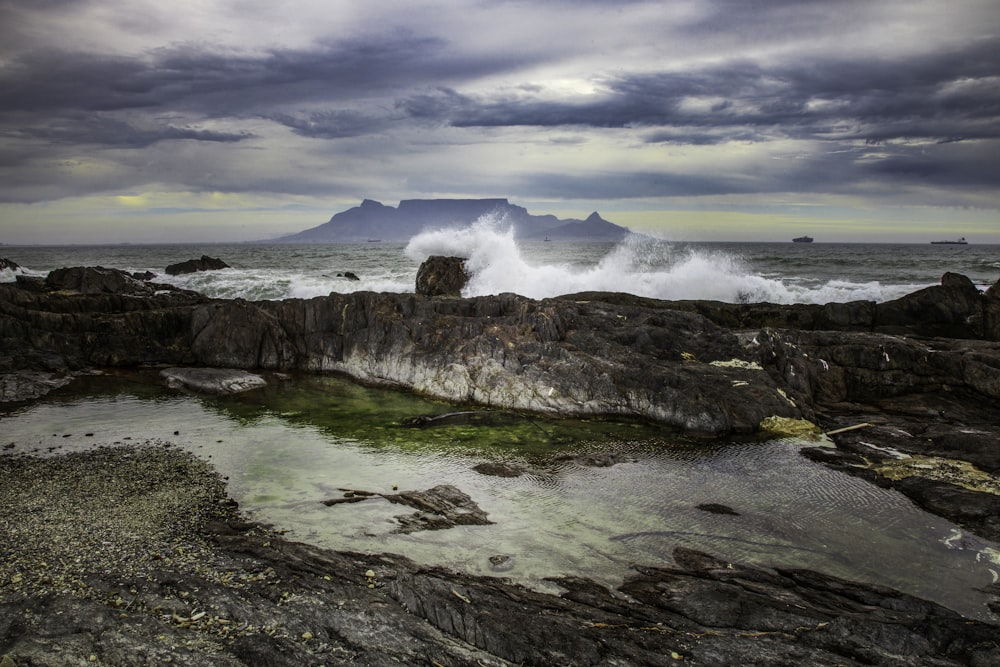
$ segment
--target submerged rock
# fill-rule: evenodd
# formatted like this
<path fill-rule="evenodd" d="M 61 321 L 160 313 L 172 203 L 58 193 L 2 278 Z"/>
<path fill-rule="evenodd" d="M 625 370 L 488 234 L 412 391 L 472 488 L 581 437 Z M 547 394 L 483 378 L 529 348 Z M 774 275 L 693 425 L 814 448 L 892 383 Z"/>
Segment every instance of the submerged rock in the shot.
<path fill-rule="evenodd" d="M 168 368 L 161 371 L 160 375 L 168 386 L 172 388 L 185 388 L 212 394 L 223 395 L 240 393 L 264 387 L 267 383 L 263 377 L 249 372 L 237 369 L 197 368 Z"/>
<path fill-rule="evenodd" d="M 705 503 L 697 505 L 697 509 L 713 514 L 724 515 L 738 516 L 741 514 L 732 508 L 726 505 L 715 503 Z"/>
<path fill-rule="evenodd" d="M 509 464 L 500 462 L 484 462 L 473 467 L 473 470 L 483 475 L 499 477 L 512 478 L 521 476 L 525 471 L 523 468 Z"/>

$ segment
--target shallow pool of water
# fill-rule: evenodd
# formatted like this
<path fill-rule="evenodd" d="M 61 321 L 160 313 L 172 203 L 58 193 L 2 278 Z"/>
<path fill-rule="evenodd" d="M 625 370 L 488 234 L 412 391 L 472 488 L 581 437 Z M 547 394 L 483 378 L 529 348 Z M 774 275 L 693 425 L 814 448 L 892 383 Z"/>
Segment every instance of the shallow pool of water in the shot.
<path fill-rule="evenodd" d="M 709 442 L 686 440 L 666 430 L 640 423 L 505 416 L 488 425 L 462 424 L 428 428 L 405 428 L 406 419 L 466 409 L 398 392 L 369 388 L 338 378 L 314 377 L 275 381 L 265 390 L 228 398 L 207 398 L 161 388 L 153 377 L 129 374 L 88 379 L 37 403 L 0 414 L 0 440 L 9 452 L 51 454 L 119 443 L 171 442 L 210 460 L 229 481 L 229 492 L 251 517 L 287 531 L 290 538 L 337 549 L 401 553 L 417 561 L 477 573 L 509 577 L 545 591 L 558 589 L 545 578 L 569 575 L 588 577 L 612 586 L 620 582 L 632 564 L 669 565 L 676 545 L 704 550 L 727 560 L 818 570 L 846 578 L 884 584 L 945 605 L 972 617 L 989 618 L 983 587 L 994 581 L 1000 568 L 983 550 L 997 548 L 918 508 L 901 495 L 815 464 L 797 452 L 805 443 L 792 440 Z M 468 494 L 495 523 L 400 535 L 395 517 L 413 511 L 380 498 L 328 507 L 321 501 L 342 496 L 345 488 L 385 493 L 424 489 L 450 483 Z M 519 478 L 481 475 L 472 468 L 485 461 L 502 461 L 527 470 Z M 583 465 L 578 456 L 590 453 L 613 453 L 619 462 L 606 468 Z M 490 565 L 490 556 L 509 556 L 512 568 L 499 574 Z M 703 504 L 726 505 L 738 514 L 721 514 L 698 509 Z"/>

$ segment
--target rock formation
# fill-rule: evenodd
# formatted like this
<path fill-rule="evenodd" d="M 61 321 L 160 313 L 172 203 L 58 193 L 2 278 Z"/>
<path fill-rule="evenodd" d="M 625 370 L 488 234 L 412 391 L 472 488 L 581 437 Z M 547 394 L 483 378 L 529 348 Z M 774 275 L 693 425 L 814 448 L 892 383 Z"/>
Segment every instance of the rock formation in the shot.
<path fill-rule="evenodd" d="M 10 283 L 0 287 L 0 382 L 5 400 L 28 400 L 85 368 L 152 364 L 258 370 L 342 373 L 366 383 L 410 389 L 429 396 L 499 409 L 582 416 L 600 415 L 644 418 L 695 434 L 756 433 L 763 419 L 776 416 L 820 422 L 828 428 L 888 414 L 912 432 L 928 429 L 930 423 L 948 422 L 948 433 L 977 430 L 1000 442 L 1000 353 L 997 286 L 982 295 L 963 277 L 946 275 L 942 284 L 887 303 L 857 302 L 822 306 L 660 301 L 615 293 L 576 294 L 538 301 L 512 294 L 468 298 L 361 292 L 279 301 L 218 300 L 183 291 L 158 291 L 149 296 L 132 295 L 133 281 L 116 275 L 109 279 L 125 292 L 108 293 L 85 282 L 75 291 L 45 283 L 26 290 Z M 970 525 L 956 506 L 955 520 Z M 993 530 L 991 522 L 976 521 L 974 525 Z M 952 458 L 968 460 L 961 448 Z"/>
<path fill-rule="evenodd" d="M 430 256 L 420 266 L 417 274 L 415 289 L 416 293 L 425 296 L 460 296 L 462 290 L 468 282 L 469 277 L 464 265 L 465 259 L 455 257 Z"/>
<path fill-rule="evenodd" d="M 218 270 L 231 267 L 220 259 L 203 255 L 201 258 L 188 260 L 167 266 L 164 271 L 170 275 L 177 275 L 193 273 L 201 271 Z"/>
<path fill-rule="evenodd" d="M 210 299 L 187 291 L 145 291 L 117 274 L 96 270 L 0 285 L 0 385 L 3 401 L 28 400 L 85 369 L 156 364 L 223 369 L 341 372 L 365 381 L 498 408 L 570 414 L 636 415 L 684 430 L 715 435 L 754 432 L 765 417 L 809 418 L 829 430 L 837 446 L 808 449 L 813 459 L 896 489 L 985 539 L 1000 540 L 997 474 L 1000 464 L 1000 285 L 981 294 L 959 276 L 893 302 L 788 306 L 657 301 L 619 294 L 581 294 L 537 301 L 510 294 L 472 298 L 365 292 L 277 302 Z M 18 572 L 0 592 L 0 655 L 29 664 L 60 664 L 65 655 L 113 664 L 144 664 L 169 657 L 187 664 L 563 664 L 596 665 L 704 664 L 985 665 L 1000 661 L 997 624 L 972 620 L 899 592 L 803 570 L 754 568 L 680 548 L 672 568 L 639 567 L 615 593 L 580 577 L 560 578 L 561 596 L 547 595 L 497 580 L 419 567 L 399 556 L 343 554 L 293 542 L 243 521 L 215 493 L 183 493 L 198 521 L 171 521 L 159 553 L 196 543 L 202 558 L 158 557 L 150 572 L 125 579 L 111 566 L 85 570 L 87 559 L 59 561 L 85 593 L 19 594 L 26 577 Z M 107 483 L 117 470 L 122 489 L 136 482 L 161 491 L 190 477 L 172 456 L 163 480 L 127 472 L 148 456 L 112 449 L 83 455 L 68 474 L 70 492 L 85 478 Z M 401 520 L 402 530 L 441 527 L 449 513 L 457 524 L 489 520 L 461 490 L 441 488 L 382 496 L 420 510 Z M 65 461 L 2 456 L 6 501 L 33 488 L 28 473 L 49 481 Z M 39 557 L 23 540 L 8 545 L 3 567 Z M 33 513 L 6 509 L 7 520 L 21 522 L 47 540 L 48 532 Z M 144 494 L 126 493 L 117 503 L 145 503 Z M 102 494 L 88 492 L 79 507 L 95 507 Z M 726 505 L 704 504 L 704 512 L 731 513 Z M 589 465 L 615 465 L 614 459 L 595 459 Z"/>

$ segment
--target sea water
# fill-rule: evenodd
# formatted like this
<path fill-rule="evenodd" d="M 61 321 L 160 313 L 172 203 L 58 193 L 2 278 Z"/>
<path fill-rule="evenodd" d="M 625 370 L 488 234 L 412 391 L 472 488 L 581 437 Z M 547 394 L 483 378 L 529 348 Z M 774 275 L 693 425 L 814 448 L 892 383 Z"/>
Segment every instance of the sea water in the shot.
<path fill-rule="evenodd" d="M 352 291 L 413 292 L 419 264 L 431 254 L 466 257 L 470 278 L 464 297 L 513 292 L 537 299 L 585 291 L 620 291 L 660 299 L 711 299 L 729 302 L 820 303 L 860 300 L 887 301 L 939 282 L 945 272 L 962 273 L 983 289 L 1000 279 L 1000 246 L 971 244 L 967 246 L 880 244 L 710 243 L 676 243 L 645 235 L 631 235 L 618 243 L 566 241 L 520 241 L 497 221 L 486 218 L 470 228 L 426 231 L 406 243 L 296 244 L 57 246 L 2 246 L 1 255 L 19 264 L 25 274 L 43 276 L 53 269 L 68 266 L 102 266 L 157 274 L 156 280 L 221 298 L 268 299 L 304 298 Z M 233 268 L 176 276 L 165 275 L 165 266 L 204 255 L 220 258 Z M 16 272 L 3 269 L 0 281 L 14 281 Z"/>
<path fill-rule="evenodd" d="M 165 389 L 153 374 L 123 372 L 76 382 L 42 401 L 0 412 L 0 439 L 13 452 L 48 454 L 119 443 L 169 442 L 209 459 L 229 480 L 229 492 L 253 518 L 287 531 L 291 538 L 338 549 L 402 553 L 421 562 L 514 579 L 540 589 L 553 589 L 549 577 L 584 576 L 613 587 L 637 564 L 668 565 L 675 546 L 698 548 L 730 561 L 814 569 L 851 579 L 881 583 L 943 604 L 972 617 L 990 618 L 982 588 L 1000 578 L 1000 548 L 918 508 L 903 496 L 810 462 L 797 451 L 810 443 L 793 440 L 694 442 L 654 426 L 619 421 L 524 419 L 509 425 L 403 429 L 405 418 L 465 408 L 324 376 L 273 380 L 266 390 L 228 398 L 206 398 Z M 936 283 L 948 271 L 965 274 L 983 289 L 1000 278 L 1000 246 L 675 243 L 636 234 L 619 243 L 520 242 L 494 221 L 486 220 L 470 229 L 427 231 L 406 244 L 298 245 L 273 244 L 33 247 L 4 246 L 1 255 L 20 264 L 22 273 L 42 276 L 56 267 L 98 265 L 157 274 L 157 280 L 222 298 L 267 299 L 302 298 L 359 290 L 412 292 L 419 263 L 431 254 L 466 256 L 471 275 L 466 296 L 514 292 L 537 298 L 591 290 L 613 290 L 666 299 L 717 299 L 732 302 L 820 303 L 858 299 L 885 301 Z M 446 482 L 459 487 L 487 512 L 493 524 L 402 535 L 394 517 L 409 510 L 380 499 L 330 507 L 321 502 L 351 488 L 386 493 L 427 488 Z M 180 276 L 165 275 L 165 266 L 204 254 L 221 258 L 233 268 Z M 526 470 L 519 478 L 489 477 L 472 469 L 482 461 L 503 461 Z M 620 462 L 607 468 L 581 465 L 579 454 L 614 451 Z M 713 514 L 697 507 L 705 502 L 730 506 L 738 515 Z M 513 568 L 494 573 L 489 557 L 510 556 Z M 14 280 L 16 272 L 4 271 L 0 280 Z"/>

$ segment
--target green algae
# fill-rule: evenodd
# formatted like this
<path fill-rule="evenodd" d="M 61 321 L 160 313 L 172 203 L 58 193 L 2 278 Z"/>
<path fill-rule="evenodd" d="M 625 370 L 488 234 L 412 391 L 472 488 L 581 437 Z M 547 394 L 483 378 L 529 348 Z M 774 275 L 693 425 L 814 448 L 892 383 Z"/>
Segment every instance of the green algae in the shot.
<path fill-rule="evenodd" d="M 974 491 L 1000 496 L 1000 478 L 977 468 L 970 463 L 961 460 L 930 456 L 907 456 L 903 458 L 887 460 L 872 466 L 873 470 L 883 477 L 894 480 L 917 476 L 938 481 L 944 481 Z"/>
<path fill-rule="evenodd" d="M 773 416 L 762 420 L 759 426 L 760 430 L 768 435 L 782 437 L 801 438 L 809 440 L 818 440 L 822 432 L 817 425 L 807 420 Z"/>

